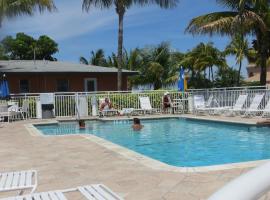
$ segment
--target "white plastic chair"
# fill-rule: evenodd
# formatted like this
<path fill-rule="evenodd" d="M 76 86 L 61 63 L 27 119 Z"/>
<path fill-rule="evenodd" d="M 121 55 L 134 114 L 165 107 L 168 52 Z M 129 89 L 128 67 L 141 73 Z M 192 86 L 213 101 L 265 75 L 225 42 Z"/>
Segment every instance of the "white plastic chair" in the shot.
<path fill-rule="evenodd" d="M 149 97 L 139 97 L 141 111 L 142 109 L 144 112 L 144 114 L 147 112 L 151 113 L 155 111 L 155 109 L 153 109 L 150 101 Z"/>
<path fill-rule="evenodd" d="M 204 113 L 209 110 L 210 107 L 212 102 L 213 96 L 211 95 L 208 100 L 206 104 L 205 101 L 205 100 L 203 95 L 194 95 L 193 100 L 194 110 L 194 114 L 197 114 Z"/>
<path fill-rule="evenodd" d="M 123 199 L 103 184 L 96 184 L 92 185 L 80 186 L 79 187 L 63 190 L 58 190 L 46 192 L 36 193 L 28 195 L 12 197 L 1 199 L 2 200 L 67 200 L 65 193 L 72 192 L 80 192 L 84 199 L 91 200 L 123 200 Z"/>
<path fill-rule="evenodd" d="M 8 103 L 1 103 L 0 106 L 0 118 L 3 119 L 6 117 L 8 119 L 8 123 L 9 122 L 15 119 L 18 115 L 18 106 L 14 103 L 13 105 L 9 106 L 8 107 Z"/>
<path fill-rule="evenodd" d="M 226 112 L 227 110 L 226 114 L 227 116 L 231 116 L 241 112 L 245 110 L 243 108 L 244 106 L 248 96 L 247 94 L 242 94 L 240 95 L 239 96 L 235 104 L 232 108 L 228 109 L 225 109 Z"/>

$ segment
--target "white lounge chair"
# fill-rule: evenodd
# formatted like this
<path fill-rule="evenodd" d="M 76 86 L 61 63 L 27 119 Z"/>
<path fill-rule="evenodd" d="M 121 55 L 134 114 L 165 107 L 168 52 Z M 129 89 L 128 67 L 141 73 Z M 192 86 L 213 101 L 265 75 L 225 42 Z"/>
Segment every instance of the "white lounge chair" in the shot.
<path fill-rule="evenodd" d="M 204 96 L 202 95 L 195 95 L 194 98 L 194 104 L 195 114 L 210 112 L 213 108 L 212 105 L 215 104 L 215 106 L 218 106 L 218 102 L 217 101 L 214 97 L 213 95 L 210 95 L 206 103 L 205 104 Z"/>
<path fill-rule="evenodd" d="M 2 200 L 65 200 L 69 199 L 65 196 L 65 193 L 72 192 L 80 192 L 84 199 L 91 200 L 123 200 L 123 198 L 122 198 L 109 189 L 109 188 L 102 184 L 93 184 L 95 185 L 78 186 L 80 187 L 63 190 L 58 190 L 46 192 L 36 193 L 28 195 L 12 197 L 1 199 Z"/>
<path fill-rule="evenodd" d="M 249 108 L 248 108 L 244 114 L 244 117 L 249 117 L 254 116 L 259 112 L 262 110 L 259 110 L 259 107 L 263 98 L 264 98 L 264 94 L 256 94 L 254 98 L 253 98 Z"/>
<path fill-rule="evenodd" d="M 120 115 L 121 115 L 125 116 L 123 115 L 128 116 L 134 115 L 134 111 L 137 109 L 131 108 L 123 108 L 120 112 L 119 110 Z"/>
<path fill-rule="evenodd" d="M 263 118 L 267 118 L 270 117 L 270 98 L 266 104 L 265 109 L 264 107 L 263 112 L 262 116 Z"/>
<path fill-rule="evenodd" d="M 202 112 L 201 111 L 205 109 L 205 100 L 203 95 L 194 95 L 193 100 L 193 107 L 194 111 L 193 109 L 194 114 L 198 114 Z"/>
<path fill-rule="evenodd" d="M 248 95 L 246 94 L 243 94 L 239 95 L 239 96 L 235 104 L 232 108 L 226 109 L 225 110 L 225 114 L 228 116 L 233 116 L 238 113 L 243 112 L 244 110 L 243 108 L 247 99 Z"/>
<path fill-rule="evenodd" d="M 0 192 L 6 192 L 19 190 L 21 195 L 24 191 L 24 190 L 31 189 L 31 192 L 29 193 L 33 193 L 35 190 L 37 186 L 37 171 L 33 170 L 27 170 L 29 171 L 24 171 L 6 172 L 0 173 Z"/>
<path fill-rule="evenodd" d="M 139 97 L 140 104 L 140 108 L 142 109 L 136 109 L 138 110 L 142 110 L 144 113 L 145 114 L 148 112 L 151 114 L 156 111 L 156 110 L 152 108 L 151 103 L 149 97 Z"/>

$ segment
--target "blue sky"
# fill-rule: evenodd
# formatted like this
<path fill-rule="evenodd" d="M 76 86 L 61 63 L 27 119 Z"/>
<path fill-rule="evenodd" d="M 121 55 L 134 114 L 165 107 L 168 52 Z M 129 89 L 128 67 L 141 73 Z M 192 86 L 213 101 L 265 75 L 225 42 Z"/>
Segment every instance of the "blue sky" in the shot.
<path fill-rule="evenodd" d="M 102 47 L 107 55 L 117 51 L 117 27 L 118 19 L 114 8 L 107 10 L 99 10 L 94 8 L 88 13 L 82 12 L 81 5 L 82 1 L 72 0 L 55 0 L 58 11 L 54 13 L 49 13 L 37 14 L 33 17 L 21 17 L 14 19 L 4 21 L 0 36 L 1 38 L 7 35 L 13 35 L 19 32 L 23 32 L 37 38 L 38 36 L 46 34 L 55 40 L 59 45 L 59 52 L 55 56 L 58 60 L 67 61 L 78 62 L 80 55 L 89 58 L 91 51 Z M 203 36 L 193 36 L 189 34 L 185 34 L 184 31 L 189 21 L 194 17 L 211 12 L 219 11 L 226 9 L 217 5 L 215 0 L 180 0 L 178 7 L 170 10 L 161 9 L 157 6 L 137 7 L 133 7 L 127 11 L 124 21 L 124 46 L 127 50 L 138 47 L 143 47 L 147 45 L 156 45 L 163 41 L 169 42 L 174 49 L 184 52 L 192 48 L 201 42 L 213 42 L 218 48 L 222 49 L 229 43 L 229 38 L 217 36 L 213 37 Z M 227 59 L 230 66 L 235 66 L 235 60 L 231 57 Z M 245 62 L 242 72 L 246 75 Z"/>

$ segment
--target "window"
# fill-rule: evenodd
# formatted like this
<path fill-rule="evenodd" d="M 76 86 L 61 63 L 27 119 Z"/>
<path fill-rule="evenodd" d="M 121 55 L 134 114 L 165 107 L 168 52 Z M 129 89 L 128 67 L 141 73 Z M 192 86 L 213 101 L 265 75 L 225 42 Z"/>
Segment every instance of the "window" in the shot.
<path fill-rule="evenodd" d="M 84 80 L 84 88 L 86 92 L 92 92 L 97 91 L 97 80 L 94 78 L 88 78 Z"/>
<path fill-rule="evenodd" d="M 29 81 L 27 80 L 20 80 L 20 93 L 29 93 Z"/>
<path fill-rule="evenodd" d="M 251 71 L 249 74 L 249 77 L 253 77 L 254 75 L 253 71 L 252 73 Z"/>
<path fill-rule="evenodd" d="M 57 91 L 60 92 L 68 92 L 69 90 L 69 84 L 68 80 L 57 80 Z"/>

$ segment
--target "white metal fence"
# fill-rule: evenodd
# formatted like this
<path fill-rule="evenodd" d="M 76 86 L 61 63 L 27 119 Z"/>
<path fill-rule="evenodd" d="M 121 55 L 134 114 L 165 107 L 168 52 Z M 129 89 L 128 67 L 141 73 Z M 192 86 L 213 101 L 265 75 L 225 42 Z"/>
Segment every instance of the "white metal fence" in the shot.
<path fill-rule="evenodd" d="M 150 100 L 152 107 L 156 109 L 158 112 L 162 112 L 162 98 L 165 91 L 159 90 L 154 91 L 134 92 L 108 92 L 86 93 L 54 93 L 54 109 L 56 117 L 71 117 L 77 115 L 77 111 L 76 107 L 78 99 L 78 97 L 85 97 L 87 100 L 88 111 L 88 115 L 91 116 L 92 114 L 92 105 L 95 101 L 98 108 L 98 99 L 108 97 L 112 103 L 114 108 L 120 110 L 124 108 L 133 108 L 137 109 L 140 108 L 139 97 L 142 96 L 148 96 Z M 193 90 L 184 93 L 176 91 L 169 91 L 172 100 L 175 99 L 191 99 L 192 96 L 197 95 L 203 95 L 206 101 L 212 94 L 217 101 L 220 106 L 233 106 L 235 102 L 240 94 L 248 94 L 248 99 L 246 103 L 246 107 L 248 107 L 252 99 L 257 93 L 262 93 L 266 95 L 261 104 L 261 106 L 263 109 L 270 98 L 270 90 L 266 88 L 236 88 L 234 89 Z M 17 101 L 20 107 L 24 100 L 28 100 L 30 105 L 29 109 L 29 113 L 31 118 L 37 118 L 37 103 L 40 99 L 39 94 L 12 94 L 11 97 L 11 101 Z M 183 112 L 189 112 L 188 106 L 191 105 L 187 101 L 183 101 Z"/>

